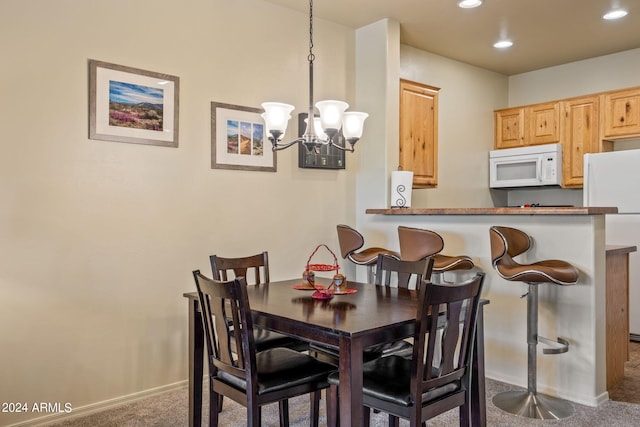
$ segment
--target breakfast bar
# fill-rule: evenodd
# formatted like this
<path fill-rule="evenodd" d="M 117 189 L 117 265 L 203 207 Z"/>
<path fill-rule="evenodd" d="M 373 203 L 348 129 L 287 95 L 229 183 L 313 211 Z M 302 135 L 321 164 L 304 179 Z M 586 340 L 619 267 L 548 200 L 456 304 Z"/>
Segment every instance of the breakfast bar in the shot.
<path fill-rule="evenodd" d="M 617 207 L 535 207 L 505 208 L 413 208 L 367 209 L 364 223 L 360 226 L 369 235 L 377 237 L 380 245 L 397 251 L 397 227 L 401 225 L 432 230 L 443 236 L 445 244 L 442 254 L 466 254 L 473 258 L 475 270 L 452 273 L 448 280 L 469 278 L 479 269 L 487 273 L 483 296 L 492 301 L 485 313 L 486 376 L 525 389 L 527 384 L 526 299 L 527 286 L 522 283 L 505 281 L 495 272 L 491 264 L 489 228 L 496 225 L 517 228 L 532 236 L 534 242 L 532 248 L 519 258 L 525 263 L 546 259 L 561 259 L 574 265 L 579 271 L 578 283 L 573 286 L 541 286 L 539 293 L 539 333 L 550 338 L 562 337 L 569 342 L 569 351 L 563 354 L 545 355 L 538 351 L 538 391 L 585 405 L 596 406 L 608 399 L 607 387 L 606 314 L 606 267 L 605 214 L 617 213 Z"/>

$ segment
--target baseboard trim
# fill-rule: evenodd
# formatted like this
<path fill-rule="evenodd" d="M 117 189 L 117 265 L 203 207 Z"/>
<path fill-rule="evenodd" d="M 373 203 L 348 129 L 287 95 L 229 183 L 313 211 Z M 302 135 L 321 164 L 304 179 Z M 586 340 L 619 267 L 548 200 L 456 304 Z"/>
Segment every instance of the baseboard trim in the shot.
<path fill-rule="evenodd" d="M 640 342 L 640 335 L 631 333 L 633 334 L 630 334 L 630 341 L 639 342 Z"/>
<path fill-rule="evenodd" d="M 184 380 L 175 383 L 162 386 L 103 401 L 90 404 L 75 408 L 69 413 L 56 413 L 9 425 L 8 427 L 39 427 L 47 425 L 53 422 L 59 422 L 77 417 L 84 416 L 107 409 L 130 403 L 148 397 L 166 392 L 188 387 L 188 381 Z"/>

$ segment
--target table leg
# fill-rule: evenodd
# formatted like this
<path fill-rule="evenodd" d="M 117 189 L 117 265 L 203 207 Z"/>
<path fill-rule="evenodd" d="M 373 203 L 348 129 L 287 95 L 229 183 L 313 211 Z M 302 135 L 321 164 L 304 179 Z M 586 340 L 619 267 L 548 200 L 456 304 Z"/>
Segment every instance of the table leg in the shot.
<path fill-rule="evenodd" d="M 198 299 L 189 299 L 189 427 L 201 426 L 202 417 L 202 395 L 203 373 L 204 332 L 202 324 L 201 313 L 198 309 Z"/>
<path fill-rule="evenodd" d="M 486 427 L 486 403 L 485 380 L 484 338 L 484 327 L 483 312 L 484 304 L 480 304 L 477 317 L 477 322 L 472 364 L 473 368 L 471 384 L 471 426 Z"/>
<path fill-rule="evenodd" d="M 362 381 L 363 349 L 360 341 L 345 337 L 341 337 L 339 344 L 340 353 L 339 360 L 339 380 L 340 378 L 339 393 L 340 420 L 341 426 L 352 427 L 358 427 L 362 425 Z"/>

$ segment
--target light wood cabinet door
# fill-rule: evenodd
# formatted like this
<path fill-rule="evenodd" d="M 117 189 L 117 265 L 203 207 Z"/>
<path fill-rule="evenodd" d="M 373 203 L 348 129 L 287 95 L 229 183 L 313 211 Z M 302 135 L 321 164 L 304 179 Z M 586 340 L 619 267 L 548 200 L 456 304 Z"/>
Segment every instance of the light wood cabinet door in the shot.
<path fill-rule="evenodd" d="M 525 145 L 532 145 L 552 143 L 556 143 L 560 141 L 560 111 L 560 102 L 553 102 L 551 103 L 538 104 L 527 107 L 525 111 L 525 121 L 527 124 L 527 133 L 525 137 Z"/>
<path fill-rule="evenodd" d="M 635 88 L 627 90 L 605 93 L 603 102 L 604 114 L 604 137 L 608 138 L 631 137 L 640 136 L 640 88 Z"/>
<path fill-rule="evenodd" d="M 406 80 L 400 80 L 400 118 L 399 159 L 401 170 L 414 171 L 413 188 L 428 188 L 437 186 L 437 160 L 438 152 L 437 148 L 438 94 L 439 88 L 437 88 Z"/>
<path fill-rule="evenodd" d="M 494 148 L 499 149 L 519 147 L 525 144 L 524 135 L 525 137 L 525 112 L 524 108 L 511 108 L 502 110 L 495 111 L 495 137 Z"/>
<path fill-rule="evenodd" d="M 556 143 L 560 141 L 560 102 L 551 102 L 549 103 L 538 104 L 522 107 L 512 108 L 495 111 L 495 140 L 494 145 L 495 149 L 500 149 L 551 143 Z"/>
<path fill-rule="evenodd" d="M 562 105 L 562 125 L 563 179 L 562 186 L 570 188 L 583 188 L 583 174 L 584 154 L 598 152 L 600 151 L 599 136 L 599 96 L 589 96 L 563 101 Z"/>

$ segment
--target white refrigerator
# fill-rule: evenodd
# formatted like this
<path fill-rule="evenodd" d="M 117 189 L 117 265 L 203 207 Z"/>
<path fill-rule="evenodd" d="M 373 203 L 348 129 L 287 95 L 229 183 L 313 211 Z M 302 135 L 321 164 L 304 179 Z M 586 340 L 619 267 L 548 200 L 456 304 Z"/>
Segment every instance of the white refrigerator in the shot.
<path fill-rule="evenodd" d="M 584 159 L 584 177 L 583 200 L 583 206 L 618 207 L 618 214 L 606 215 L 606 244 L 617 245 L 635 245 L 640 251 L 640 149 L 591 154 L 585 154 Z M 632 339 L 636 341 L 640 340 L 640 252 L 629 253 L 629 302 L 630 332 Z"/>

